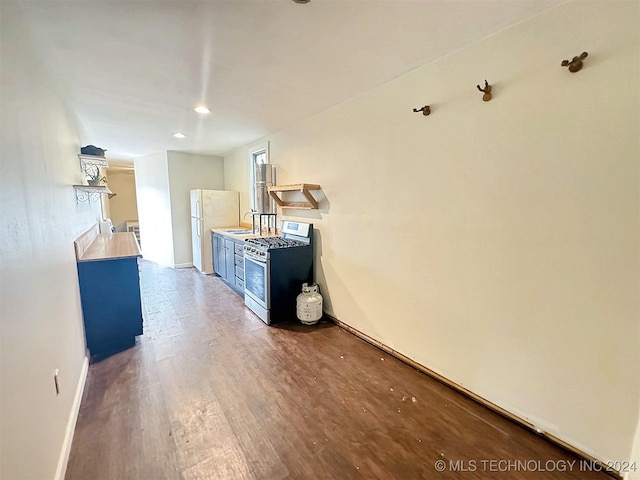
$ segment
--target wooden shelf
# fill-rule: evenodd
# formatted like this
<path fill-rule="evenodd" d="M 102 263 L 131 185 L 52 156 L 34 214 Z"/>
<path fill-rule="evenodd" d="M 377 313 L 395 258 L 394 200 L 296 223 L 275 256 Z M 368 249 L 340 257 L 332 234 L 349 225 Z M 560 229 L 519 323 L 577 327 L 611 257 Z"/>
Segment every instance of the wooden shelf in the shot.
<path fill-rule="evenodd" d="M 318 209 L 318 205 L 317 201 L 310 192 L 313 190 L 320 190 L 320 185 L 303 183 L 299 184 L 279 185 L 268 187 L 268 193 L 274 200 L 279 207 L 284 208 L 307 209 Z M 305 202 L 298 202 L 284 201 L 278 194 L 278 192 L 299 192 L 303 194 L 307 201 Z"/>

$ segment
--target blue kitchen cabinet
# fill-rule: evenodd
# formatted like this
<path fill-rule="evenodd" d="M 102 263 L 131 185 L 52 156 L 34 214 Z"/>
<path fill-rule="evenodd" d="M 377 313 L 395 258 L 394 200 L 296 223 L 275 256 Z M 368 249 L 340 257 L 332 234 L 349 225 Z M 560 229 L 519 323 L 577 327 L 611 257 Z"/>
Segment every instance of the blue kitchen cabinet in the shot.
<path fill-rule="evenodd" d="M 137 257 L 121 258 L 78 262 L 77 266 L 87 346 L 90 352 L 92 362 L 98 361 L 120 351 L 135 345 L 135 337 L 143 333 L 143 326 L 138 261 Z"/>

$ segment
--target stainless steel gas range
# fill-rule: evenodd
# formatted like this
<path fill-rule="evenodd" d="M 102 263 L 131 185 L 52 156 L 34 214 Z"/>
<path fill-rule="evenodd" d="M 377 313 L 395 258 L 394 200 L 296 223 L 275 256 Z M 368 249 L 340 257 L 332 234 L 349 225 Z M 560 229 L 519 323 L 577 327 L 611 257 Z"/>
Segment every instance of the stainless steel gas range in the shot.
<path fill-rule="evenodd" d="M 280 237 L 262 237 L 247 239 L 244 246 L 245 286 L 245 304 L 268 325 L 279 322 L 296 318 L 296 298 L 300 291 L 303 283 L 313 283 L 313 225 L 299 222 L 283 221 Z"/>

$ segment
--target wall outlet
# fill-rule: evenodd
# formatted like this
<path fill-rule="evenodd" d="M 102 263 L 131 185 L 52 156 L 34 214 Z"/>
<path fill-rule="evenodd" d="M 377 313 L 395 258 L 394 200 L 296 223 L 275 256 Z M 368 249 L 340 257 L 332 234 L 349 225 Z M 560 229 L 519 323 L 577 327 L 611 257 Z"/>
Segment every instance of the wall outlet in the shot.
<path fill-rule="evenodd" d="M 59 395 L 60 392 L 59 387 L 59 383 L 58 379 L 59 369 L 55 369 L 54 374 L 54 382 L 56 393 L 56 395 Z"/>

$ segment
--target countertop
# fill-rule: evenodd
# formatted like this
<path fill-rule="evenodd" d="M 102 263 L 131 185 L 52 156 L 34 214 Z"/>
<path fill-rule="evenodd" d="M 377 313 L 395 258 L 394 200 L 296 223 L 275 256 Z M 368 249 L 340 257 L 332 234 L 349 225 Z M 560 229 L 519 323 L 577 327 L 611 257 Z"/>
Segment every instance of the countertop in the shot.
<path fill-rule="evenodd" d="M 143 257 L 139 245 L 133 232 L 121 232 L 123 233 L 98 234 L 95 239 L 77 260 L 79 262 L 121 259 L 135 257 Z"/>
<path fill-rule="evenodd" d="M 244 241 L 245 239 L 263 237 L 273 237 L 280 236 L 280 232 L 274 234 L 273 230 L 269 233 L 264 233 L 261 235 L 257 234 L 236 234 L 225 231 L 228 230 L 235 230 L 245 228 L 244 226 L 231 226 L 227 227 L 216 227 L 211 229 L 211 232 L 223 235 L 237 240 Z M 251 227 L 248 227 L 247 230 L 251 230 Z"/>

